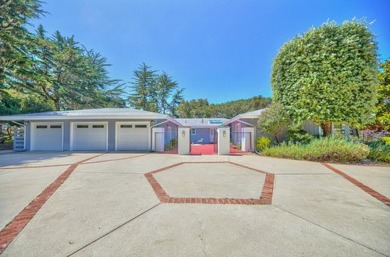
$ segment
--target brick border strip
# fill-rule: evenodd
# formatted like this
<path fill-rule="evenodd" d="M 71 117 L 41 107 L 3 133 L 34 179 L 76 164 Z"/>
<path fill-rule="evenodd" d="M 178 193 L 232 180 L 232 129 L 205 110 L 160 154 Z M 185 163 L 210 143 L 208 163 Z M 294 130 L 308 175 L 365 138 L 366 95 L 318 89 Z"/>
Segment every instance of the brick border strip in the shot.
<path fill-rule="evenodd" d="M 73 172 L 78 166 L 84 162 L 100 156 L 104 154 L 104 153 L 83 160 L 72 164 L 53 182 L 47 187 L 26 207 L 8 224 L 0 232 L 0 255 L 23 229 L 34 216 L 42 207 L 46 202 L 64 182 Z"/>
<path fill-rule="evenodd" d="M 331 170 L 337 174 L 343 177 L 350 182 L 364 191 L 373 197 L 380 201 L 386 205 L 390 207 L 390 199 L 371 188 L 367 186 L 361 182 L 348 175 L 340 170 L 339 170 L 327 163 L 322 163 L 322 165 Z"/>
<path fill-rule="evenodd" d="M 144 174 L 147 180 L 151 185 L 153 190 L 161 203 L 180 203 L 203 204 L 232 204 L 255 205 L 268 205 L 272 204 L 272 200 L 274 185 L 274 174 L 260 170 L 256 169 L 243 165 L 228 161 L 223 162 L 220 161 L 216 162 L 182 162 L 152 171 Z M 185 164 L 206 164 L 217 164 L 224 163 L 234 165 L 257 172 L 261 173 L 266 175 L 260 198 L 258 199 L 216 198 L 199 198 L 194 197 L 188 198 L 170 197 L 165 191 L 163 187 L 159 183 L 153 175 L 172 168 Z"/>

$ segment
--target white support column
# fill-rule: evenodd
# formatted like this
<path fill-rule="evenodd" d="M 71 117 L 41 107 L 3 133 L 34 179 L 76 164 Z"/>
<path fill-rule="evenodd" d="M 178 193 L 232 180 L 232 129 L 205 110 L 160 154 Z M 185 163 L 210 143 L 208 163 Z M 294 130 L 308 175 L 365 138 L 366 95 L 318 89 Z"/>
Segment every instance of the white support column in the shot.
<path fill-rule="evenodd" d="M 217 129 L 218 137 L 218 155 L 226 155 L 230 154 L 230 127 L 221 127 Z"/>
<path fill-rule="evenodd" d="M 188 127 L 179 127 L 178 130 L 178 154 L 182 155 L 186 155 L 190 154 L 190 128 Z"/>
<path fill-rule="evenodd" d="M 164 152 L 165 141 L 165 137 L 164 133 L 165 129 L 164 127 L 156 127 L 152 128 L 152 148 L 151 146 L 152 151 L 160 152 Z"/>

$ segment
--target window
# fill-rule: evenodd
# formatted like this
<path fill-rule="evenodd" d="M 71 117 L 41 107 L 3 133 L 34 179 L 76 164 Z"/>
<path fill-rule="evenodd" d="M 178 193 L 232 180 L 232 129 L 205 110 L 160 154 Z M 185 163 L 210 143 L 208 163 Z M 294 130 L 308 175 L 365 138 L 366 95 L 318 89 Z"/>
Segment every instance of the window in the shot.
<path fill-rule="evenodd" d="M 147 128 L 147 125 L 135 125 L 135 128 Z"/>
<path fill-rule="evenodd" d="M 104 125 L 93 125 L 92 128 L 104 128 Z"/>
<path fill-rule="evenodd" d="M 196 135 L 196 129 L 192 128 L 194 129 L 191 129 L 191 135 Z"/>
<path fill-rule="evenodd" d="M 132 125 L 120 125 L 120 128 L 132 128 Z"/>
<path fill-rule="evenodd" d="M 36 128 L 39 129 L 46 129 L 47 127 L 47 125 L 37 125 Z"/>
<path fill-rule="evenodd" d="M 214 125 L 212 124 L 216 125 L 219 125 L 223 123 L 223 121 L 221 120 L 209 120 L 209 124 Z"/>
<path fill-rule="evenodd" d="M 55 129 L 59 129 L 63 126 L 59 125 L 51 125 L 50 128 Z"/>
<path fill-rule="evenodd" d="M 77 125 L 77 128 L 88 128 L 88 125 Z"/>

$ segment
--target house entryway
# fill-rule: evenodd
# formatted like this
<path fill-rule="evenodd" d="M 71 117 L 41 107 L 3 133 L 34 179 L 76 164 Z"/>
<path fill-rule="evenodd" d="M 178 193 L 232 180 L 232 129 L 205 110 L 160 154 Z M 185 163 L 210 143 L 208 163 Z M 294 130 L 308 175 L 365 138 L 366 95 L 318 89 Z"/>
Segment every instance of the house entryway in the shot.
<path fill-rule="evenodd" d="M 252 132 L 231 132 L 230 138 L 231 140 L 230 149 L 230 153 L 232 154 L 236 154 L 249 153 L 254 151 L 253 139 L 253 135 Z"/>
<path fill-rule="evenodd" d="M 190 154 L 193 155 L 214 155 L 218 153 L 218 146 L 217 148 L 218 141 L 218 137 L 217 130 L 213 128 L 208 128 L 196 129 L 192 128 L 190 131 L 191 135 L 190 140 Z"/>

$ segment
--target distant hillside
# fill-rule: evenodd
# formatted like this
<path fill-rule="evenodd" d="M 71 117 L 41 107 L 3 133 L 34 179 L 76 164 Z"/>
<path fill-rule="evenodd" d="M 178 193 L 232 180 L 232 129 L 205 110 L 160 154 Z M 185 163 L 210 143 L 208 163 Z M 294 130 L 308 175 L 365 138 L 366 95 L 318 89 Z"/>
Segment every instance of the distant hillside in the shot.
<path fill-rule="evenodd" d="M 243 99 L 231 101 L 225 103 L 217 104 L 210 104 L 207 99 L 198 99 L 187 101 L 182 101 L 178 108 L 178 114 L 180 118 L 205 118 L 214 117 L 227 118 L 231 118 L 239 114 L 267 107 L 271 102 L 271 98 L 261 96 L 258 96 L 247 99 Z"/>

